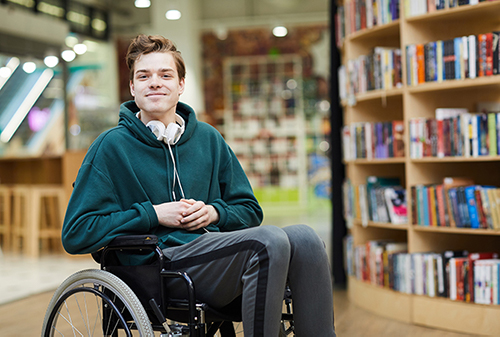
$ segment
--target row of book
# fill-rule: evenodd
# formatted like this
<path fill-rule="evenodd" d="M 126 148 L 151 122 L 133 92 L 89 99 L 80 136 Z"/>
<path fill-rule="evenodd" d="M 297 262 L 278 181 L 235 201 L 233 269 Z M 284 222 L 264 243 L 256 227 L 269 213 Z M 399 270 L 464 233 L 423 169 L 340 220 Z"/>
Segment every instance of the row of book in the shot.
<path fill-rule="evenodd" d="M 404 122 L 400 120 L 395 121 L 379 122 L 365 122 L 353 123 L 349 125 L 345 125 L 342 130 L 343 154 L 344 160 L 365 159 L 381 159 L 399 157 L 405 157 L 404 141 L 405 137 L 404 128 Z"/>
<path fill-rule="evenodd" d="M 458 37 L 452 39 L 435 41 L 424 44 L 414 44 L 406 46 L 407 82 L 408 85 L 416 85 L 427 82 L 441 82 L 447 80 L 463 79 L 489 76 L 499 74 L 499 58 L 498 47 L 500 32 L 490 32 L 483 34 L 473 35 Z"/>
<path fill-rule="evenodd" d="M 430 226 L 492 229 L 500 230 L 500 188 L 489 186 L 475 185 L 471 179 L 461 178 L 445 178 L 442 184 L 415 185 L 410 188 L 412 213 L 412 223 L 424 226 Z"/>
<path fill-rule="evenodd" d="M 500 113 L 470 113 L 463 109 L 436 109 L 436 118 L 413 118 L 409 120 L 410 158 L 461 156 L 466 157 L 493 156 L 500 155 Z"/>
<path fill-rule="evenodd" d="M 345 1 L 345 5 L 340 7 L 337 9 L 339 16 L 343 16 L 345 30 L 347 34 L 350 34 L 364 29 L 368 29 L 373 27 L 383 25 L 398 20 L 400 16 L 400 0 L 351 0 L 349 1 Z"/>
<path fill-rule="evenodd" d="M 407 201 L 406 190 L 401 186 L 399 178 L 387 178 L 372 176 L 366 178 L 366 184 L 353 185 L 349 179 L 345 180 L 343 186 L 344 212 L 344 216 L 349 226 L 351 226 L 355 218 L 361 221 L 364 226 L 370 221 L 384 223 L 391 223 L 396 225 L 408 223 Z"/>
<path fill-rule="evenodd" d="M 398 20 L 400 17 L 400 0 L 352 0 L 345 3 L 345 6 L 338 6 L 334 18 L 336 29 L 336 44 L 340 48 L 346 35 L 362 30 L 382 25 Z M 483 2 L 497 0 L 404 0 L 404 5 L 405 17 L 411 17 L 449 8 L 459 7 L 465 5 L 474 5 Z"/>
<path fill-rule="evenodd" d="M 361 245 L 354 245 L 353 239 L 350 235 L 345 238 L 344 244 L 345 254 L 345 266 L 348 274 L 360 280 L 382 287 L 409 294 L 424 295 L 432 297 L 442 297 L 464 302 L 486 304 L 500 304 L 499 279 L 500 275 L 498 253 L 494 252 L 476 252 L 470 253 L 466 250 L 438 252 L 408 253 L 407 243 L 394 242 L 383 240 L 373 240 Z"/>
<path fill-rule="evenodd" d="M 421 15 L 439 10 L 461 6 L 466 5 L 473 5 L 477 4 L 481 2 L 490 1 L 496 1 L 494 0 L 430 0 L 404 0 L 405 16 L 408 17 L 419 15 Z"/>
<path fill-rule="evenodd" d="M 396 48 L 375 47 L 369 55 L 362 55 L 355 59 L 348 60 L 346 65 L 340 66 L 338 70 L 339 80 L 339 94 L 341 99 L 345 99 L 349 95 L 353 95 L 373 90 L 398 88 L 402 87 L 401 50 Z"/>

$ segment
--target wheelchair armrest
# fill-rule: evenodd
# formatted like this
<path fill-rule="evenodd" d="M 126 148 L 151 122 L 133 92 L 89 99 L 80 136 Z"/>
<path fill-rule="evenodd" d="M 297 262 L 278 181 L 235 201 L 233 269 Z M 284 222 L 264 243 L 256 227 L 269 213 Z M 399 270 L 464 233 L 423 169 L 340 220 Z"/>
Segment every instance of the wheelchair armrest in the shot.
<path fill-rule="evenodd" d="M 151 246 L 149 245 L 155 246 L 158 244 L 158 240 L 157 236 L 153 235 L 127 235 L 121 236 L 115 238 L 108 244 L 106 248 L 124 247 L 137 246 Z"/>
<path fill-rule="evenodd" d="M 104 260 L 109 252 L 113 251 L 117 251 L 126 250 L 131 251 L 138 250 L 136 251 L 149 250 L 153 252 L 162 263 L 163 255 L 158 246 L 158 240 L 157 236 L 153 235 L 123 235 L 115 238 L 106 246 L 98 251 L 91 254 L 93 258 L 97 263 L 104 264 Z"/>

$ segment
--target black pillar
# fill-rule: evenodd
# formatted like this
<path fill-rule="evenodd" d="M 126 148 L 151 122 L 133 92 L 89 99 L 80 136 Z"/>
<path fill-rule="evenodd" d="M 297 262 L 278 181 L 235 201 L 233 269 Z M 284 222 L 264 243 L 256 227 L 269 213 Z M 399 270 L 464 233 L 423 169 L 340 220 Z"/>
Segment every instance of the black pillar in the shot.
<path fill-rule="evenodd" d="M 335 19 L 335 15 L 337 11 L 336 0 L 330 0 L 330 49 L 331 53 L 330 60 L 330 96 L 331 104 L 330 115 L 331 133 L 330 137 L 331 171 L 332 176 L 331 187 L 332 215 L 332 268 L 335 285 L 342 286 L 346 284 L 346 277 L 343 260 L 343 240 L 347 231 L 343 214 L 342 185 L 345 175 L 345 171 L 342 159 L 341 131 L 343 124 L 343 117 L 341 104 L 339 96 L 338 79 L 338 69 L 341 63 L 340 56 L 336 44 L 335 38 L 336 34 Z"/>

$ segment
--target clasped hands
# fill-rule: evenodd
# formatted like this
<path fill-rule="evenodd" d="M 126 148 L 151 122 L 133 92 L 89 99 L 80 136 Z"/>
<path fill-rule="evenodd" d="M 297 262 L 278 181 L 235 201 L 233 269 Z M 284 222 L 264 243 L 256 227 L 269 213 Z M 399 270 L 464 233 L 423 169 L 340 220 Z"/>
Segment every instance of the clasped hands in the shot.
<path fill-rule="evenodd" d="M 211 205 L 207 205 L 202 201 L 198 201 L 191 199 L 181 199 L 180 201 L 163 203 L 153 206 L 156 212 L 158 219 L 160 225 L 171 228 L 179 228 L 192 231 L 205 227 L 212 223 L 217 223 L 219 220 L 219 215 L 216 209 Z"/>

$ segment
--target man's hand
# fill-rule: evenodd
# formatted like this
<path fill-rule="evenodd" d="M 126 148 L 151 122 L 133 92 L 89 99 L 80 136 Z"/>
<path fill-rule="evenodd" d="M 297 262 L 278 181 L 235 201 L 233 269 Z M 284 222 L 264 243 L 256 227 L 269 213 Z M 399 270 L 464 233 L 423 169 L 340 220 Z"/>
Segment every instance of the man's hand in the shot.
<path fill-rule="evenodd" d="M 210 205 L 206 205 L 204 202 L 191 199 L 182 199 L 181 202 L 185 202 L 191 205 L 187 210 L 182 213 L 183 217 L 181 221 L 181 227 L 189 231 L 193 231 L 207 226 L 212 223 L 215 223 L 219 221 L 219 215 L 217 211 L 214 207 Z"/>
<path fill-rule="evenodd" d="M 207 205 L 201 201 L 196 201 L 192 199 L 183 199 L 178 202 L 169 202 L 153 206 L 156 212 L 160 225 L 171 228 L 181 228 L 192 231 L 208 226 L 209 224 L 218 222 L 219 218 L 219 214 L 213 206 Z"/>

